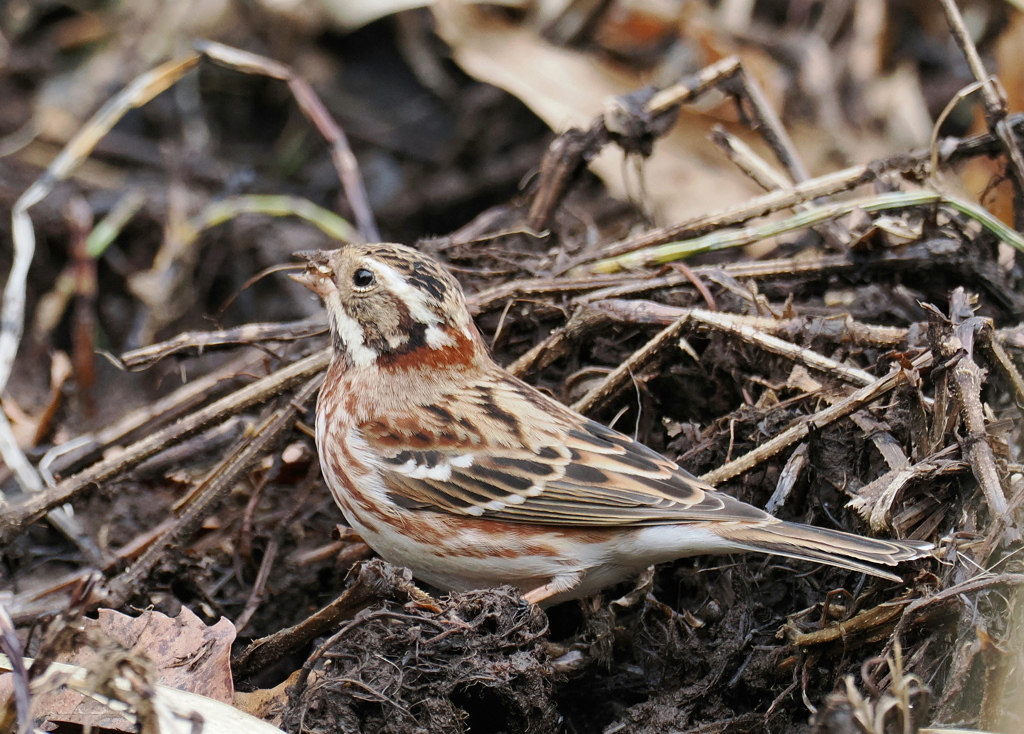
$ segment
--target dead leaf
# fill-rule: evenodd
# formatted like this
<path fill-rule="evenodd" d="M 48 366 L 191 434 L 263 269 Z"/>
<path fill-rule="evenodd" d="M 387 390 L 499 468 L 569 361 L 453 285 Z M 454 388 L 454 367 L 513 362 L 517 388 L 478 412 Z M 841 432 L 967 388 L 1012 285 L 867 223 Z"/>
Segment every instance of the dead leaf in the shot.
<path fill-rule="evenodd" d="M 255 717 L 269 722 L 278 727 L 281 723 L 281 718 L 287 704 L 288 698 L 287 689 L 295 685 L 300 677 L 301 670 L 295 670 L 285 681 L 270 689 L 260 689 L 250 692 L 236 692 L 234 702 L 236 708 Z"/>
<path fill-rule="evenodd" d="M 506 90 L 524 102 L 556 132 L 572 127 L 586 128 L 604 111 L 606 100 L 634 91 L 647 83 L 640 75 L 579 51 L 553 46 L 528 25 L 516 25 L 483 10 L 454 3 L 437 3 L 434 7 L 439 33 L 451 47 L 456 61 L 471 76 Z M 753 184 L 722 166 L 721 156 L 707 140 L 712 126 L 720 121 L 719 116 L 684 111 L 672 132 L 657 143 L 654 155 L 644 163 L 645 198 L 660 220 L 672 222 L 746 200 L 757 191 Z M 623 199 L 638 194 L 638 187 L 620 148 L 609 146 L 591 162 L 591 169 L 604 180 L 612 194 Z"/>
<path fill-rule="evenodd" d="M 224 617 L 213 626 L 208 626 L 185 606 L 175 619 L 158 612 L 148 611 L 135 618 L 107 609 L 101 609 L 97 620 L 84 620 L 85 632 L 76 638 L 90 643 L 81 645 L 69 655 L 58 656 L 58 661 L 91 670 L 103 667 L 111 648 L 116 648 L 118 657 L 130 656 L 146 661 L 154 671 L 159 684 L 200 695 L 225 703 L 233 703 L 234 695 L 230 666 L 230 649 L 236 634 L 233 624 Z M 34 700 L 34 710 L 45 714 L 48 720 L 123 731 L 135 731 L 131 724 L 99 703 L 69 689 L 38 695 Z M 10 674 L 5 674 L 0 677 L 0 696 L 6 695 L 10 687 Z"/>

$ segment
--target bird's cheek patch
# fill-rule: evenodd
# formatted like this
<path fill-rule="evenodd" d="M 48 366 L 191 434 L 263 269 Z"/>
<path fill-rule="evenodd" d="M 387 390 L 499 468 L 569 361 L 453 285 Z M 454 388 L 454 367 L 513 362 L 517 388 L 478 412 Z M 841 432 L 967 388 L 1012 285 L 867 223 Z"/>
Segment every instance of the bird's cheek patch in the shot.
<path fill-rule="evenodd" d="M 360 323 L 346 313 L 335 293 L 337 301 L 337 307 L 330 310 L 333 327 L 339 340 L 343 343 L 345 350 L 356 366 L 365 367 L 373 365 L 379 355 L 378 351 L 366 345 L 366 336 Z"/>

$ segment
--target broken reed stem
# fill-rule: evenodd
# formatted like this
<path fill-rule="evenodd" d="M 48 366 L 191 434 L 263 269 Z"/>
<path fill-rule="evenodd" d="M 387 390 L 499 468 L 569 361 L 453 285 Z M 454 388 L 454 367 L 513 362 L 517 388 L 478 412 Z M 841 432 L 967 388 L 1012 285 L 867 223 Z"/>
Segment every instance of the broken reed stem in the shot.
<path fill-rule="evenodd" d="M 687 323 L 703 326 L 736 336 L 767 351 L 795 361 L 854 385 L 863 386 L 874 384 L 877 378 L 863 370 L 845 365 L 812 351 L 766 333 L 745 322 L 743 317 L 700 309 L 675 308 L 651 304 L 664 314 L 672 313 L 675 320 L 609 374 L 601 383 L 572 405 L 573 409 L 585 414 L 598 409 L 674 338 L 680 335 Z M 621 319 L 639 304 L 623 302 L 594 302 L 591 306 Z M 530 359 L 536 359 L 531 351 Z"/>
<path fill-rule="evenodd" d="M 939 451 L 914 464 L 893 468 L 857 490 L 856 497 L 847 502 L 846 507 L 854 510 L 866 521 L 873 532 L 892 531 L 891 510 L 900 492 L 911 482 L 918 482 L 926 478 L 933 479 L 943 475 L 966 470 L 966 466 L 954 458 L 960 448 L 954 444 Z"/>
<path fill-rule="evenodd" d="M 105 459 L 66 479 L 55 486 L 30 497 L 18 505 L 0 508 L 0 546 L 5 545 L 49 510 L 70 500 L 86 488 L 107 480 L 136 466 L 146 459 L 217 421 L 233 415 L 291 388 L 325 369 L 330 362 L 331 349 L 324 349 L 277 371 L 185 417 L 173 424 L 127 447 L 120 455 Z"/>
<path fill-rule="evenodd" d="M 215 509 L 216 505 L 235 485 L 240 475 L 278 441 L 286 430 L 290 430 L 298 414 L 319 388 L 324 375 L 318 374 L 303 385 L 293 397 L 283 400 L 284 404 L 269 414 L 254 430 L 252 434 L 244 436 L 231 452 L 207 475 L 193 493 L 194 497 L 173 526 L 151 545 L 126 572 L 111 582 L 104 604 L 114 608 L 121 607 L 136 593 L 140 585 L 172 547 L 180 545 L 194 534 L 204 519 Z"/>
<path fill-rule="evenodd" d="M 695 74 L 681 82 L 666 88 L 656 93 L 648 102 L 645 107 L 647 113 L 652 117 L 670 112 L 674 108 L 694 99 L 715 86 L 724 78 L 732 76 L 740 67 L 741 62 L 737 56 L 729 56 L 701 69 Z"/>
<path fill-rule="evenodd" d="M 1012 128 L 1006 123 L 1007 111 L 1005 94 L 996 78 L 988 74 L 966 27 L 962 16 L 954 0 L 940 0 L 943 7 L 952 36 L 963 54 L 974 78 L 980 84 L 986 123 L 990 131 L 1002 145 L 1004 154 L 1008 157 L 1019 204 L 1019 198 L 1024 189 L 1024 159 Z M 1017 210 L 1016 215 L 1020 218 L 1021 212 Z"/>
<path fill-rule="evenodd" d="M 640 249 L 700 235 L 716 229 L 737 224 L 822 197 L 837 194 L 874 181 L 882 172 L 889 171 L 910 174 L 928 167 L 933 152 L 930 147 L 906 155 L 877 160 L 865 165 L 854 166 L 799 183 L 789 189 L 769 193 L 721 211 L 699 216 L 680 223 L 634 236 L 608 244 L 598 253 L 598 257 L 611 258 Z M 945 139 L 939 143 L 941 163 L 951 163 L 975 156 L 997 154 L 1003 150 L 1000 139 L 991 133 L 983 133 L 961 139 Z M 1017 132 L 1024 128 L 1024 114 L 1017 113 L 1007 118 L 1006 125 L 1010 131 Z"/>
<path fill-rule="evenodd" d="M 232 661 L 231 668 L 236 678 L 245 678 L 260 671 L 290 652 L 302 647 L 337 626 L 340 621 L 351 618 L 373 603 L 383 598 L 392 598 L 402 601 L 410 600 L 422 604 L 431 604 L 431 598 L 413 584 L 411 574 L 407 569 L 394 567 L 379 560 L 372 560 L 359 565 L 354 582 L 335 600 L 298 624 L 254 641 Z"/>
<path fill-rule="evenodd" d="M 994 519 L 1002 515 L 1007 511 L 1006 499 L 1002 487 L 994 453 L 988 439 L 980 397 L 980 393 L 983 382 L 982 371 L 969 353 L 959 360 L 952 370 L 954 392 L 962 414 L 967 433 L 962 442 L 964 455 L 971 467 L 988 503 L 989 511 Z"/>
<path fill-rule="evenodd" d="M 608 273 L 665 263 L 699 254 L 753 244 L 769 238 L 823 224 L 857 210 L 875 212 L 936 204 L 949 207 L 977 221 L 1020 252 L 1024 252 L 1024 238 L 977 205 L 932 191 L 895 192 L 813 207 L 785 219 L 736 230 L 732 229 L 714 232 L 695 238 L 662 244 L 655 247 L 637 250 L 571 270 L 569 274 Z"/>
<path fill-rule="evenodd" d="M 973 472 L 985 496 L 991 516 L 996 520 L 1007 512 L 1006 496 L 1001 482 L 994 452 L 990 444 L 981 397 L 981 389 L 984 382 L 984 372 L 974 359 L 975 337 L 985 322 L 974 314 L 973 300 L 962 287 L 957 287 L 950 298 L 950 321 L 953 326 L 944 325 L 945 332 L 939 341 L 939 352 L 944 361 L 955 361 L 950 370 L 953 394 L 967 434 L 961 441 L 963 453 Z"/>
<path fill-rule="evenodd" d="M 848 397 L 811 416 L 805 418 L 750 452 L 699 478 L 714 486 L 752 469 L 792 445 L 806 438 L 812 430 L 820 430 L 888 393 L 902 381 L 905 370 L 897 365 L 887 375 L 856 391 Z M 912 369 L 920 369 L 932 363 L 932 352 L 926 352 L 912 361 Z"/>
<path fill-rule="evenodd" d="M 572 405 L 572 409 L 584 415 L 602 406 L 609 398 L 613 396 L 629 377 L 637 372 L 672 340 L 679 336 L 689 316 L 685 315 L 660 332 L 615 369 L 597 386 Z"/>
<path fill-rule="evenodd" d="M 321 316 L 290 322 L 272 323 L 251 323 L 228 329 L 200 332 L 185 332 L 165 341 L 136 349 L 122 354 L 119 361 L 123 367 L 131 371 L 146 369 L 168 356 L 184 351 L 203 353 L 222 347 L 259 344 L 264 342 L 289 341 L 315 336 L 325 332 L 328 326 Z"/>

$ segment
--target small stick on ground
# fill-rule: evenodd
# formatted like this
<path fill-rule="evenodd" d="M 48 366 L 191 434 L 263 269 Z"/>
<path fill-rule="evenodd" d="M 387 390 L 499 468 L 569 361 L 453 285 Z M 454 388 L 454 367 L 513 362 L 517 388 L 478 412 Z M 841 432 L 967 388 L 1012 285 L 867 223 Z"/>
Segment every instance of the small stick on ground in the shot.
<path fill-rule="evenodd" d="M 168 340 L 127 352 L 121 355 L 119 361 L 127 370 L 134 371 L 149 368 L 166 357 L 184 352 L 188 355 L 205 353 L 223 347 L 281 341 L 289 341 L 311 337 L 324 333 L 328 327 L 320 316 L 296 321 L 277 323 L 253 323 L 222 330 L 198 332 L 184 332 Z"/>
<path fill-rule="evenodd" d="M 964 55 L 972 74 L 977 82 L 981 84 L 981 93 L 986 123 L 990 131 L 1000 143 L 1010 162 L 1010 168 L 1013 178 L 1016 204 L 1015 209 L 1016 229 L 1022 229 L 1024 214 L 1021 203 L 1024 192 L 1024 158 L 1012 127 L 1007 122 L 1006 96 L 997 79 L 988 74 L 967 29 L 957 6 L 954 0 L 940 0 L 954 39 Z"/>
<path fill-rule="evenodd" d="M 897 386 L 903 380 L 904 370 L 900 367 L 894 367 L 887 375 L 856 391 L 847 398 L 828 407 L 812 416 L 807 417 L 750 452 L 699 478 L 714 486 L 750 470 L 790 446 L 805 439 L 813 429 L 820 430 L 885 395 Z M 931 352 L 926 352 L 912 361 L 913 369 L 919 369 L 930 365 L 932 360 Z"/>
<path fill-rule="evenodd" d="M 254 641 L 237 657 L 232 661 L 232 669 L 236 677 L 245 678 L 263 669 L 290 652 L 303 646 L 334 627 L 341 621 L 350 618 L 383 597 L 396 597 L 403 601 L 410 600 L 423 603 L 429 601 L 429 597 L 415 586 L 407 569 L 397 569 L 379 560 L 375 560 L 360 564 L 354 583 L 335 600 L 299 624 Z"/>
<path fill-rule="evenodd" d="M 818 353 L 771 335 L 764 331 L 777 329 L 785 323 L 761 318 L 755 318 L 700 309 L 689 309 L 639 301 L 609 300 L 591 304 L 609 314 L 614 313 L 623 321 L 635 322 L 640 319 L 627 317 L 632 312 L 641 311 L 650 315 L 656 313 L 658 323 L 688 319 L 695 325 L 706 327 L 738 337 L 767 351 L 787 358 L 811 368 L 831 375 L 845 382 L 859 386 L 875 383 L 876 379 L 873 375 L 857 368 L 845 365 Z"/>
<path fill-rule="evenodd" d="M 950 301 L 950 327 L 938 322 L 939 314 L 932 312 L 932 325 L 943 332 L 936 346 L 943 361 L 955 361 L 950 370 L 953 392 L 967 435 L 962 439 L 963 452 L 987 500 L 990 515 L 995 519 L 1007 511 L 1006 496 L 989 439 L 980 395 L 985 373 L 974 360 L 975 335 L 984 324 L 983 320 L 974 316 L 973 298 L 967 295 L 962 286 L 953 291 Z"/>
<path fill-rule="evenodd" d="M 175 419 L 238 382 L 242 376 L 251 375 L 262 359 L 263 355 L 251 353 L 233 360 L 222 367 L 185 384 L 168 395 L 129 413 L 112 424 L 93 434 L 86 434 L 54 447 L 47 452 L 39 463 L 40 472 L 52 477 L 96 459 L 108 448 L 124 441 L 144 430 L 151 432 Z"/>
<path fill-rule="evenodd" d="M 792 183 L 756 153 L 740 138 L 730 133 L 722 125 L 717 125 L 711 130 L 710 140 L 722 151 L 724 155 L 766 192 L 793 187 Z"/>
<path fill-rule="evenodd" d="M 298 390 L 294 396 L 282 399 L 283 405 L 271 412 L 254 430 L 252 436 L 245 436 L 225 458 L 201 483 L 193 500 L 170 529 L 147 549 L 135 564 L 110 583 L 104 604 L 115 608 L 120 607 L 136 594 L 141 583 L 163 559 L 170 548 L 180 545 L 196 531 L 204 519 L 216 508 L 217 504 L 235 485 L 240 475 L 291 428 L 299 412 L 317 391 L 323 379 L 322 375 L 317 375 Z"/>
<path fill-rule="evenodd" d="M 724 80 L 720 87 L 736 96 L 741 113 L 745 112 L 742 105 L 743 99 L 749 102 L 754 119 L 754 124 L 750 126 L 759 132 L 784 168 L 794 183 L 806 181 L 810 175 L 800 158 L 795 146 L 785 130 L 780 119 L 755 79 L 748 74 L 742 66 L 738 66 L 734 74 Z"/>
<path fill-rule="evenodd" d="M 324 370 L 330 361 L 330 349 L 325 349 L 290 365 L 260 380 L 237 391 L 126 448 L 120 455 L 104 460 L 15 506 L 0 508 L 0 545 L 5 545 L 50 509 L 69 501 L 85 489 L 126 471 L 171 445 L 218 421 L 233 415 L 289 389 Z"/>
<path fill-rule="evenodd" d="M 618 367 L 608 374 L 603 381 L 571 406 L 577 412 L 586 414 L 603 406 L 626 382 L 672 341 L 678 337 L 687 321 L 689 315 L 684 315 L 660 332 L 640 349 L 635 352 Z"/>
<path fill-rule="evenodd" d="M 776 515 L 786 502 L 808 461 L 808 443 L 800 443 L 790 456 L 780 474 L 775 490 L 765 505 L 765 510 L 772 515 Z"/>
<path fill-rule="evenodd" d="M 574 344 L 578 343 L 588 334 L 609 323 L 609 315 L 585 305 L 576 309 L 568 321 L 561 327 L 552 332 L 549 336 L 522 355 L 505 369 L 518 377 L 523 378 L 540 371 L 551 365 L 556 360 L 566 355 Z"/>

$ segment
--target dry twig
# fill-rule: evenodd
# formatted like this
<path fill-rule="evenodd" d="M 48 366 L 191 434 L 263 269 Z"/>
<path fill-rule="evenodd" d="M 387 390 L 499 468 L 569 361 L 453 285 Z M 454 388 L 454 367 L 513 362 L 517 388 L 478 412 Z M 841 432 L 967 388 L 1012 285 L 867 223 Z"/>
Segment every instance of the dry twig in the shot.
<path fill-rule="evenodd" d="M 69 477 L 53 487 L 30 497 L 18 505 L 0 509 L 0 545 L 4 545 L 38 519 L 45 512 L 68 501 L 86 488 L 107 480 L 128 470 L 167 447 L 218 421 L 236 414 L 271 397 L 289 389 L 324 370 L 330 361 L 330 350 L 323 350 L 283 368 L 264 378 L 233 393 L 128 447 L 120 455 L 100 461 L 78 474 Z"/>
<path fill-rule="evenodd" d="M 245 436 L 205 478 L 194 493 L 192 500 L 169 530 L 151 544 L 139 559 L 123 574 L 111 582 L 104 603 L 113 607 L 121 607 L 138 591 L 138 587 L 164 557 L 169 549 L 179 545 L 196 531 L 201 523 L 215 508 L 217 503 L 232 489 L 241 473 L 280 439 L 284 432 L 292 427 L 296 417 L 319 388 L 324 376 L 318 374 L 298 390 L 294 396 L 283 400 L 283 405 L 270 412 L 254 429 L 251 436 Z"/>
<path fill-rule="evenodd" d="M 819 430 L 844 417 L 885 395 L 900 383 L 904 374 L 904 368 L 896 366 L 887 375 L 856 391 L 846 398 L 799 422 L 748 453 L 699 478 L 714 486 L 749 470 L 794 444 L 806 438 L 812 429 Z M 931 365 L 932 353 L 927 352 L 912 360 L 913 369 L 918 369 Z"/>

